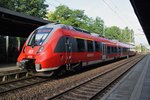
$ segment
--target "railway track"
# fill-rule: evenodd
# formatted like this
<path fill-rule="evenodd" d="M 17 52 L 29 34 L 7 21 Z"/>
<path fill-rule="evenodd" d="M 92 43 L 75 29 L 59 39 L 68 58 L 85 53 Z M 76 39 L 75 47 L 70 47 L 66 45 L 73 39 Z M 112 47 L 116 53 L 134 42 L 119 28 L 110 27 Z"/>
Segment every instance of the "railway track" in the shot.
<path fill-rule="evenodd" d="M 62 92 L 50 97 L 44 97 L 44 99 L 49 100 L 53 99 L 56 100 L 71 100 L 69 99 L 74 100 L 86 100 L 99 98 L 104 92 L 109 87 L 115 82 L 122 76 L 137 63 L 145 56 L 140 56 L 135 59 L 133 56 L 133 58 L 119 64 L 112 66 L 112 69 L 109 69 L 104 72 L 85 81 L 80 83 L 81 84 L 77 84 L 77 85 L 70 88 L 64 91 L 62 91 Z"/>
<path fill-rule="evenodd" d="M 26 71 L 22 70 L 17 70 L 15 71 L 11 71 L 3 73 L 0 73 L 0 84 L 3 83 L 11 81 L 18 80 L 24 78 L 30 77 L 32 75 L 30 74 Z"/>
<path fill-rule="evenodd" d="M 50 79 L 41 78 L 33 76 L 32 76 L 25 78 L 11 81 L 2 83 L 0 83 L 0 94 L 8 93 L 8 92 L 19 89 L 27 87 L 33 85 L 44 82 L 49 80 Z"/>

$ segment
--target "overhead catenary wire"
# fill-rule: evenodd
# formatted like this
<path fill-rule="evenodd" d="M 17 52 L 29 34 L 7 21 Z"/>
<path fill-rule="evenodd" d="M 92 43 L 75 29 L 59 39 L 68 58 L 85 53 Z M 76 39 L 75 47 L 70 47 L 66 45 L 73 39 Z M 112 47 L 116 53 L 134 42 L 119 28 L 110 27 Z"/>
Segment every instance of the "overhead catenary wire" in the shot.
<path fill-rule="evenodd" d="M 127 24 L 127 23 L 115 9 L 111 6 L 110 5 L 106 0 L 102 0 L 109 9 L 119 18 L 122 23 L 123 24 Z M 114 5 L 115 8 L 119 11 L 120 11 L 118 7 L 113 3 L 114 2 L 110 0 L 111 4 Z M 54 7 L 58 7 L 57 6 L 49 2 L 47 2 L 49 0 L 45 0 L 47 1 L 45 2 Z M 57 0 L 52 0 L 54 1 L 58 3 L 60 4 L 58 5 L 62 5 L 63 3 Z M 128 23 L 128 25 L 129 25 L 129 24 Z"/>
<path fill-rule="evenodd" d="M 126 24 L 126 23 L 122 17 L 117 13 L 117 11 L 112 8 L 106 1 L 107 0 L 102 0 L 107 7 L 119 18 L 122 23 L 122 24 Z"/>
<path fill-rule="evenodd" d="M 45 0 L 46 3 L 54 7 L 58 7 L 57 6 L 53 4 L 46 1 Z"/>
<path fill-rule="evenodd" d="M 53 1 L 55 1 L 61 5 L 63 5 L 63 3 L 59 2 L 61 1 L 55 0 Z"/>
<path fill-rule="evenodd" d="M 119 12 L 120 10 L 115 3 L 111 0 L 108 1 L 110 1 L 113 6 L 114 4 L 115 9 L 116 8 Z"/>
<path fill-rule="evenodd" d="M 114 0 L 109 0 L 110 3 L 111 1 L 111 3 L 114 7 L 116 10 L 117 11 L 121 12 L 121 11 L 118 7 L 113 1 Z M 118 13 L 122 19 L 127 23 L 128 23 L 129 26 L 130 24 L 130 22 L 127 18 L 124 20 L 124 16 L 123 16 L 119 13 Z"/>

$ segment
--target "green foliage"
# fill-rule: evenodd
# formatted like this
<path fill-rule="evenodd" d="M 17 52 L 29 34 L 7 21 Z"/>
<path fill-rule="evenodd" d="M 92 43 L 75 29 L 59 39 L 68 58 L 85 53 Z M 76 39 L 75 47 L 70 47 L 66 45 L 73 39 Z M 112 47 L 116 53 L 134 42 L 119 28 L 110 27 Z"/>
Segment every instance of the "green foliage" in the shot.
<path fill-rule="evenodd" d="M 135 48 L 136 51 L 139 52 L 147 53 L 150 52 L 150 50 L 145 46 L 141 44 L 140 45 L 136 45 Z"/>
<path fill-rule="evenodd" d="M 134 35 L 133 37 L 134 33 L 133 30 L 128 28 L 129 27 L 125 27 L 125 29 L 120 29 L 120 28 L 116 26 L 111 26 L 113 27 L 107 27 L 105 30 L 105 35 L 108 39 L 109 38 L 115 39 L 126 43 L 131 43 L 132 42 L 133 44 L 134 40 Z"/>
<path fill-rule="evenodd" d="M 131 42 L 134 42 L 134 34 L 133 30 L 128 28 L 129 27 L 124 27 L 126 28 L 122 30 L 122 38 L 124 42 L 129 42 L 127 43 Z"/>
<path fill-rule="evenodd" d="M 98 33 L 100 33 L 98 34 L 102 33 L 103 26 L 104 22 L 103 21 L 100 17 L 96 17 L 96 19 L 89 18 L 87 15 L 85 15 L 83 10 L 73 10 L 66 6 L 62 5 L 59 6 L 55 8 L 57 9 L 53 12 L 49 12 L 48 15 L 47 14 L 49 20 L 51 21 L 60 23 L 70 25 L 77 27 L 79 27 L 87 30 L 91 32 Z"/>
<path fill-rule="evenodd" d="M 62 5 L 59 6 L 55 8 L 57 9 L 53 12 L 49 12 L 47 16 L 48 16 L 48 20 L 55 22 L 62 23 L 62 24 L 71 25 L 77 27 L 79 27 L 86 30 L 91 32 L 101 34 L 101 36 L 103 32 L 104 22 L 100 17 L 96 17 L 95 19 L 91 18 L 86 15 L 85 15 L 83 10 L 73 10 L 66 6 Z M 133 34 L 133 30 L 132 30 L 127 27 L 124 29 L 120 29 L 120 28 L 116 26 L 111 26 L 113 27 L 107 27 L 105 30 L 105 37 L 114 39 L 124 42 L 128 43 L 130 42 L 134 42 Z"/>
<path fill-rule="evenodd" d="M 111 26 L 113 27 L 107 27 L 105 30 L 105 35 L 107 38 L 118 39 L 116 40 L 121 40 L 121 32 L 120 28 L 116 26 Z"/>
<path fill-rule="evenodd" d="M 11 10 L 27 14 L 28 15 L 39 17 L 45 17 L 46 13 L 47 13 L 46 8 L 49 6 L 45 4 L 44 5 L 45 0 L 0 0 L 0 6 Z"/>
<path fill-rule="evenodd" d="M 103 32 L 104 22 L 100 17 L 96 17 L 95 19 L 91 18 L 84 14 L 84 10 L 73 10 L 68 7 L 64 5 L 61 5 L 55 8 L 57 9 L 53 12 L 49 12 L 47 16 L 50 21 L 56 22 L 68 25 L 73 25 L 71 26 L 79 27 L 91 32 L 101 34 L 101 36 Z M 19 12 L 22 12 L 26 14 L 38 17 L 45 17 L 46 13 L 46 8 L 49 6 L 45 4 L 44 3 L 45 0 L 9 0 L 11 1 L 5 0 L 0 0 L 0 6 L 3 7 Z M 116 26 L 111 26 L 113 27 L 107 27 L 105 30 L 105 36 L 108 38 L 116 39 L 125 42 L 134 42 L 133 33 L 134 33 L 133 30 L 132 30 L 127 27 L 124 29 L 120 29 L 120 28 Z"/>
<path fill-rule="evenodd" d="M 95 20 L 91 18 L 91 20 L 89 24 L 89 29 L 91 32 L 98 33 L 102 35 L 103 31 L 104 22 L 100 17 L 96 17 L 96 19 Z"/>

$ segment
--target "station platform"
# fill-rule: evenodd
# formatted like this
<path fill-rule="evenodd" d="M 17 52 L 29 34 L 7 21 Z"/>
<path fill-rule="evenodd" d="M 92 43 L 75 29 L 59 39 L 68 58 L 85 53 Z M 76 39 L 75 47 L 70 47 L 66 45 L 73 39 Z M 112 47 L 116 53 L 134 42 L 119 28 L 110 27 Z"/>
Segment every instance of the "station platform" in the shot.
<path fill-rule="evenodd" d="M 130 70 L 128 74 L 123 77 L 106 95 L 103 95 L 105 96 L 101 99 L 104 100 L 150 100 L 150 54 L 149 54 L 146 56 Z"/>
<path fill-rule="evenodd" d="M 13 63 L 11 64 L 0 64 L 0 73 L 2 73 L 14 71 L 18 70 L 20 69 L 16 66 L 17 65 Z"/>

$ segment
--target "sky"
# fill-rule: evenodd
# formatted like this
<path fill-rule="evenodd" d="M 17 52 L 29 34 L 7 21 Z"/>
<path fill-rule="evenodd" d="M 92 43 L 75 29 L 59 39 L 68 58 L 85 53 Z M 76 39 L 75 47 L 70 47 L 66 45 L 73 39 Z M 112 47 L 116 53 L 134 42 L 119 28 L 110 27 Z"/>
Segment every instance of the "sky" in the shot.
<path fill-rule="evenodd" d="M 94 18 L 99 17 L 101 17 L 104 21 L 105 26 L 109 27 L 110 26 L 117 26 L 121 28 L 129 27 L 129 28 L 134 30 L 135 45 L 136 44 L 140 44 L 144 45 L 149 48 L 150 48 L 144 33 L 138 20 L 135 14 L 131 4 L 129 0 L 46 0 L 46 2 L 45 3 L 49 5 L 48 10 L 49 11 L 55 11 L 55 7 L 59 6 L 60 5 L 65 5 L 69 7 L 71 9 L 75 9 L 84 10 L 85 14 L 90 17 Z"/>

